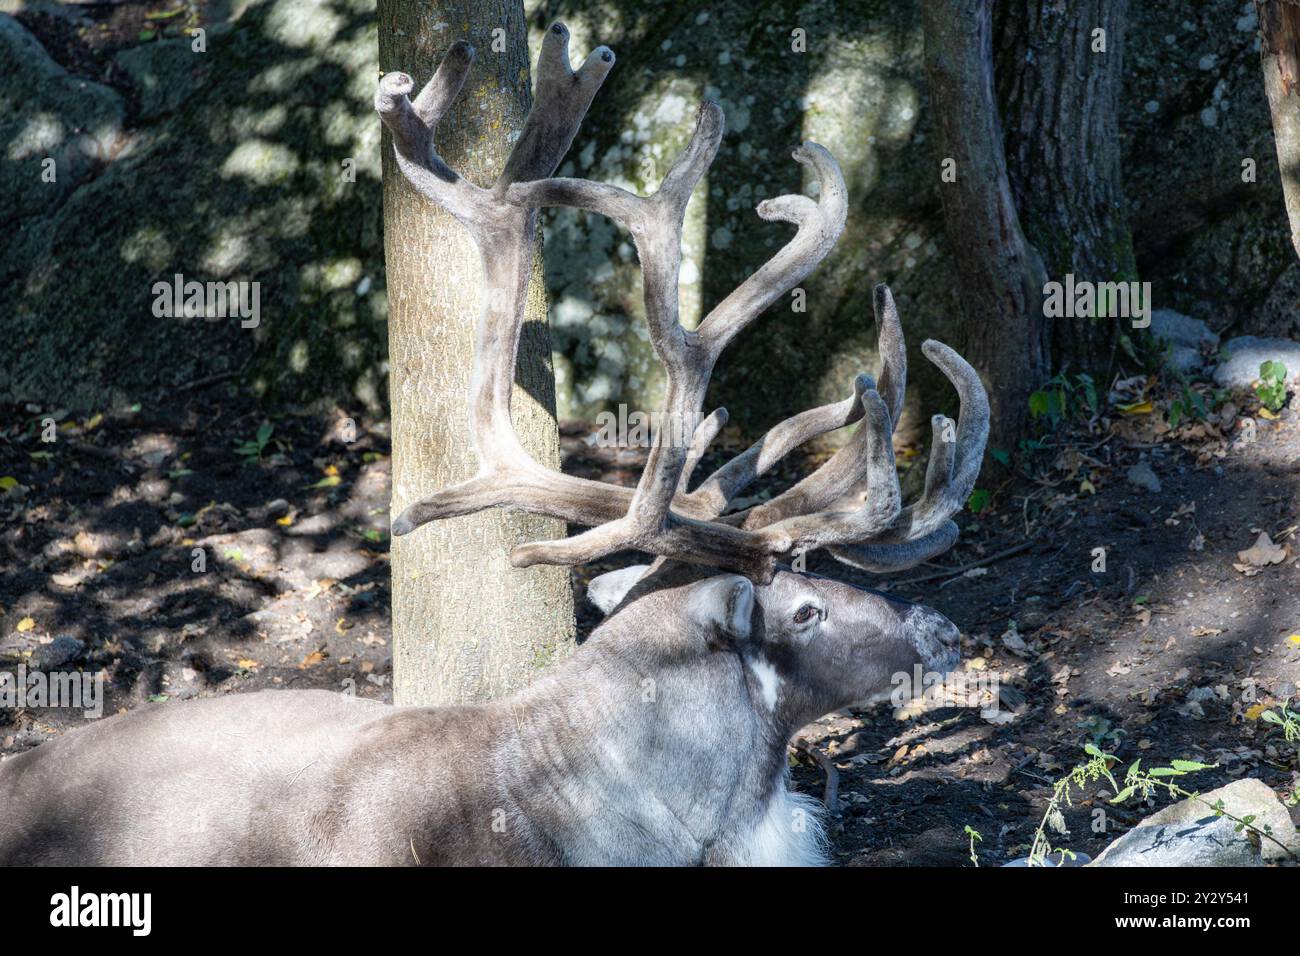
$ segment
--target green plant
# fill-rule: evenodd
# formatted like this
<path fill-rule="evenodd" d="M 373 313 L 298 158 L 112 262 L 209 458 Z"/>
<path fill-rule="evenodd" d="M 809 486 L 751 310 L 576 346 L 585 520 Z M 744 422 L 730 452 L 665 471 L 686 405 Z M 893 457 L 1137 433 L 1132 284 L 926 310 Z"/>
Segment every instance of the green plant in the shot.
<path fill-rule="evenodd" d="M 1094 380 L 1087 374 L 1070 375 L 1062 373 L 1053 377 L 1040 388 L 1029 395 L 1028 404 L 1031 417 L 1036 421 L 1045 419 L 1050 428 L 1055 429 L 1079 413 L 1085 411 L 1091 416 L 1098 411 L 1098 397 Z"/>
<path fill-rule="evenodd" d="M 247 461 L 256 461 L 261 459 L 264 451 L 274 431 L 274 426 L 269 422 L 264 422 L 259 428 L 254 438 L 235 443 L 235 452 Z"/>
<path fill-rule="evenodd" d="M 1261 403 L 1270 411 L 1276 413 L 1281 409 L 1286 400 L 1286 388 L 1287 368 L 1283 363 L 1270 360 L 1262 363 L 1260 367 L 1259 380 L 1254 387 L 1255 392 Z"/>
<path fill-rule="evenodd" d="M 1047 836 L 1048 828 L 1068 835 L 1061 807 L 1072 806 L 1071 787 L 1077 787 L 1081 792 L 1088 783 L 1101 779 L 1108 780 L 1115 794 L 1110 803 L 1122 803 L 1135 795 L 1145 799 L 1161 788 L 1172 797 L 1197 800 L 1215 813 L 1236 823 L 1237 833 L 1246 829 L 1282 848 L 1291 857 L 1300 863 L 1300 858 L 1288 847 L 1272 835 L 1270 826 L 1255 827 L 1253 815 L 1239 817 L 1227 811 L 1221 799 L 1212 803 L 1174 783 L 1173 779 L 1198 771 L 1218 767 L 1188 760 L 1171 760 L 1171 766 L 1142 771 L 1140 758 L 1129 767 L 1122 788 L 1109 768 L 1119 761 L 1090 742 L 1083 747 L 1090 760 L 1078 766 L 1053 784 L 1053 793 L 1031 843 L 1028 862 L 1032 867 L 1045 865 L 1049 854 L 1070 852 L 1052 847 Z"/>
<path fill-rule="evenodd" d="M 969 841 L 969 857 L 972 863 L 977 867 L 979 866 L 978 858 L 975 847 L 975 842 L 982 842 L 982 838 L 981 834 L 970 826 L 966 825 L 963 831 L 968 835 Z"/>
<path fill-rule="evenodd" d="M 1169 406 L 1168 417 L 1168 423 L 1171 429 L 1176 429 L 1182 420 L 1187 419 L 1202 421 L 1207 417 L 1207 410 L 1203 396 L 1198 392 L 1192 389 L 1187 383 L 1183 381 L 1181 396 L 1172 400 Z"/>
<path fill-rule="evenodd" d="M 1300 742 L 1300 712 L 1289 710 L 1289 701 L 1279 706 L 1277 711 L 1265 711 L 1260 714 L 1260 718 L 1266 722 L 1283 727 L 1285 741 L 1292 743 Z"/>
<path fill-rule="evenodd" d="M 967 506 L 973 514 L 979 514 L 987 509 L 991 497 L 990 493 L 987 489 L 979 488 L 974 488 L 967 501 Z"/>

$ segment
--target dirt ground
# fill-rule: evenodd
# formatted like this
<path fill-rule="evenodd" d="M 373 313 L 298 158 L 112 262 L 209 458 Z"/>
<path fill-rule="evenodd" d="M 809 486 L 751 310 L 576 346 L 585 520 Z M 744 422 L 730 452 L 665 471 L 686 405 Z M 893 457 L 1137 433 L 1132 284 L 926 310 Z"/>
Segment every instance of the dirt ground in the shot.
<path fill-rule="evenodd" d="M 1176 436 L 1149 434 L 1158 416 L 1055 438 L 1039 477 L 1006 479 L 982 514 L 962 514 L 962 539 L 950 554 L 888 580 L 856 579 L 939 608 L 964 632 L 964 671 L 999 678 L 999 710 L 941 705 L 901 719 L 888 704 L 833 715 L 803 730 L 791 755 L 797 787 L 822 795 L 826 765 L 836 768 L 837 799 L 831 834 L 836 861 L 857 865 L 969 865 L 966 825 L 980 832 L 983 866 L 1024 855 L 1055 780 L 1079 762 L 1088 741 L 1128 763 L 1141 755 L 1150 767 L 1178 757 L 1217 765 L 1189 785 L 1206 790 L 1243 775 L 1260 777 L 1285 796 L 1300 784 L 1295 748 L 1275 728 L 1247 714 L 1252 704 L 1288 700 L 1300 676 L 1300 575 L 1294 544 L 1300 486 L 1300 415 L 1288 410 L 1274 423 L 1258 417 L 1254 442 L 1242 441 L 1242 427 L 1186 426 Z M 35 666 L 105 672 L 108 713 L 202 696 L 278 687 L 351 689 L 365 697 L 392 699 L 387 550 L 389 467 L 385 422 L 311 415 L 267 417 L 219 384 L 138 410 L 59 418 L 53 442 L 42 441 L 48 409 L 6 407 L 0 432 L 0 671 Z M 83 722 L 77 711 L 0 709 L 0 753 L 18 753 Z M 1089 796 L 1064 814 L 1070 832 L 1053 842 L 1093 854 L 1148 810 L 1108 807 L 1108 833 L 1093 833 Z M 564 438 L 567 471 L 631 484 L 638 474 L 634 454 L 610 461 L 582 440 L 587 429 L 570 424 Z M 1277 563 L 1256 567 L 1238 556 L 1264 531 L 1283 548 Z M 599 621 L 582 599 L 586 581 L 607 566 L 575 569 L 574 581 L 584 635 Z M 1126 473 L 1138 461 L 1146 461 L 1162 485 L 1159 493 L 1135 487 Z M 1105 548 L 1105 572 L 1096 571 L 1096 548 Z"/>

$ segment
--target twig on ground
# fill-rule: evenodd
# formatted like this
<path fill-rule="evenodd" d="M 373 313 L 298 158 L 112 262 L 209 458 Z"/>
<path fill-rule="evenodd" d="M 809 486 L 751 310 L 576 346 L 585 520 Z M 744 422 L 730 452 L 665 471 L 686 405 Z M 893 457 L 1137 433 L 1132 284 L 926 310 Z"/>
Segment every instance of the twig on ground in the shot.
<path fill-rule="evenodd" d="M 991 564 L 1023 552 L 1037 543 L 1035 538 L 1020 544 L 1003 550 L 987 557 L 936 573 L 907 579 L 893 583 L 893 587 L 921 583 L 961 574 L 969 570 Z"/>
<path fill-rule="evenodd" d="M 833 762 L 807 741 L 800 740 L 796 744 L 796 749 L 816 762 L 824 774 L 826 779 L 823 798 L 823 802 L 829 813 L 834 814 L 838 813 L 838 795 L 839 773 Z"/>

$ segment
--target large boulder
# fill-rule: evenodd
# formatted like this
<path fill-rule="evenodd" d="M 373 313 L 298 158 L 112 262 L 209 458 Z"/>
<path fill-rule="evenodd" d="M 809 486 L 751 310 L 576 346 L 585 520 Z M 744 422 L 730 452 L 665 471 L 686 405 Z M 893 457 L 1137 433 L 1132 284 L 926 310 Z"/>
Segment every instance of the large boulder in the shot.
<path fill-rule="evenodd" d="M 1201 366 L 1204 361 L 1204 353 L 1216 349 L 1219 343 L 1219 336 L 1213 332 L 1205 322 L 1170 309 L 1157 309 L 1151 316 L 1150 333 L 1166 344 L 1169 350 L 1168 362 L 1176 369 L 1183 372 L 1188 372 Z"/>
<path fill-rule="evenodd" d="M 1218 385 L 1227 388 L 1241 388 L 1248 387 L 1259 378 L 1260 368 L 1265 361 L 1279 361 L 1287 367 L 1287 381 L 1294 381 L 1300 378 L 1300 342 L 1277 338 L 1263 338 L 1252 336 L 1241 336 L 1225 341 L 1221 349 L 1222 358 L 1215 371 L 1215 380 Z"/>
<path fill-rule="evenodd" d="M 6 250 L 22 247 L 21 231 L 29 220 L 57 210 L 79 186 L 92 177 L 123 145 L 124 102 L 118 93 L 104 86 L 70 74 L 50 57 L 38 41 L 14 18 L 0 12 L 0 142 L 5 145 L 0 167 L 0 226 L 5 236 Z M 9 251 L 0 253 L 0 261 L 9 262 Z"/>
<path fill-rule="evenodd" d="M 64 148 L 75 151 L 74 127 L 98 142 L 111 133 L 116 147 L 95 152 L 93 176 L 70 175 L 63 195 L 31 189 L 17 199 L 23 213 L 0 252 L 0 290 L 10 344 L 0 360 L 0 399 L 46 401 L 84 407 L 122 404 L 212 375 L 231 374 L 240 386 L 296 403 L 329 398 L 380 411 L 385 400 L 386 298 L 383 291 L 379 127 L 372 105 L 376 68 L 374 9 L 371 0 L 253 0 L 227 23 L 211 24 L 201 53 L 183 36 L 118 52 L 113 73 L 131 93 L 125 115 L 119 94 L 65 74 L 14 19 L 1 17 L 0 122 L 16 130 L 40 129 L 46 115 L 57 118 Z M 157 317 L 153 284 L 178 275 L 190 281 L 258 283 L 260 322 L 246 329 L 238 318 L 210 320 Z M 35 158 L 24 153 L 22 160 L 0 159 L 0 181 L 38 182 Z"/>
<path fill-rule="evenodd" d="M 1300 838 L 1286 809 L 1272 790 L 1259 780 L 1246 777 L 1194 799 L 1187 799 L 1167 807 L 1148 817 L 1107 847 L 1090 865 L 1102 867 L 1173 866 L 1253 866 L 1293 859 L 1287 852 L 1300 854 Z M 1210 808 L 1221 800 L 1226 811 L 1241 819 L 1250 818 L 1253 826 L 1271 834 L 1281 845 L 1244 829 L 1238 832 L 1238 824 Z"/>

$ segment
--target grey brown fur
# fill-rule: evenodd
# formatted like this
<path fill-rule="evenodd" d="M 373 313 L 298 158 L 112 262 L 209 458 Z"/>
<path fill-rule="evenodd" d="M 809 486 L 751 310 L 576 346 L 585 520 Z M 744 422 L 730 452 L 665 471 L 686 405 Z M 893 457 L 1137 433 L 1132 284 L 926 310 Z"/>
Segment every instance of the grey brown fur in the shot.
<path fill-rule="evenodd" d="M 957 629 L 933 611 L 826 579 L 781 572 L 765 587 L 733 575 L 712 575 L 674 562 L 621 574 L 593 592 L 622 605 L 576 654 L 519 695 L 471 708 L 398 708 L 322 691 L 275 691 L 152 706 L 92 725 L 0 764 L 0 865 L 83 865 L 808 864 L 822 862 L 816 805 L 785 790 L 786 743 L 797 729 L 820 714 L 889 689 L 891 676 L 921 666 L 944 672 L 957 661 Z M 806 604 L 815 610 L 803 624 L 791 620 Z"/>

